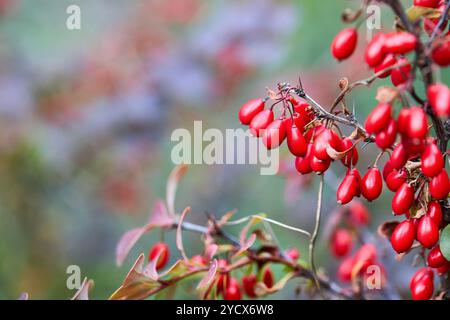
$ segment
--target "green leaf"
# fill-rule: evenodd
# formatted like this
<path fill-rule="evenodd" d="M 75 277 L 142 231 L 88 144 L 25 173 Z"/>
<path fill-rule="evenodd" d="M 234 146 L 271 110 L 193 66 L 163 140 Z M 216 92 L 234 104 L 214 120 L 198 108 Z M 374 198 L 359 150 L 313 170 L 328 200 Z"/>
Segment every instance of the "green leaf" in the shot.
<path fill-rule="evenodd" d="M 444 229 L 441 234 L 440 241 L 440 249 L 445 258 L 450 261 L 450 225 L 447 225 Z"/>

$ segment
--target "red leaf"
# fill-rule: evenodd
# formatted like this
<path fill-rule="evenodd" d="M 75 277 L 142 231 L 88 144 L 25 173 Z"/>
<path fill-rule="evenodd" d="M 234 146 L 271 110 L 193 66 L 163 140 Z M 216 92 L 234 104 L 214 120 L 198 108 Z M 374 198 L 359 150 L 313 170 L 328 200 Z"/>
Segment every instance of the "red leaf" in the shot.
<path fill-rule="evenodd" d="M 140 238 L 144 234 L 148 231 L 148 224 L 147 226 L 135 228 L 128 231 L 122 236 L 118 243 L 116 247 L 116 264 L 120 267 L 131 249 Z"/>
<path fill-rule="evenodd" d="M 214 259 L 211 263 L 210 267 L 207 274 L 205 276 L 199 283 L 197 287 L 197 289 L 200 289 L 209 285 L 214 278 L 216 274 L 218 268 L 218 264 L 216 259 Z"/>
<path fill-rule="evenodd" d="M 166 198 L 168 210 L 170 215 L 174 216 L 175 214 L 175 207 L 174 205 L 176 192 L 179 182 L 181 179 L 186 173 L 188 168 L 187 165 L 183 164 L 179 165 L 173 169 L 169 176 L 167 183 L 166 190 Z"/>
<path fill-rule="evenodd" d="M 190 211 L 190 207 L 188 207 L 184 209 L 183 213 L 182 213 L 179 221 L 178 224 L 176 235 L 176 245 L 178 249 L 181 253 L 185 261 L 186 260 L 187 262 L 188 259 L 185 253 L 182 240 L 182 224 L 186 216 Z"/>

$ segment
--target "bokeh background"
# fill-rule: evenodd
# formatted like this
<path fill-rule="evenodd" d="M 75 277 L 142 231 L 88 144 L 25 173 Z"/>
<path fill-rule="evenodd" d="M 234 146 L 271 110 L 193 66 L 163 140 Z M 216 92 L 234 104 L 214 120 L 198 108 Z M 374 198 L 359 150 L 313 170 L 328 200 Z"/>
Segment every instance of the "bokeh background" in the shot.
<path fill-rule="evenodd" d="M 67 299 L 75 293 L 66 287 L 68 265 L 79 265 L 83 275 L 95 280 L 92 299 L 105 299 L 118 287 L 139 253 L 145 251 L 162 236 L 157 231 L 142 237 L 121 268 L 115 265 L 115 246 L 123 232 L 145 222 L 156 199 L 164 197 L 166 179 L 172 167 L 170 134 L 176 128 L 193 129 L 193 120 L 202 120 L 204 128 L 239 128 L 237 113 L 241 104 L 252 98 L 265 96 L 265 86 L 274 87 L 278 81 L 296 82 L 300 75 L 309 94 L 328 106 L 339 92 L 337 82 L 343 74 L 353 80 L 367 77 L 371 73 L 361 62 L 365 36 L 364 25 L 360 30 L 360 44 L 355 58 L 339 64 L 332 59 L 328 47 L 333 37 L 343 26 L 339 16 L 345 7 L 358 8 L 359 1 L 261 0 L 0 0 L 0 299 L 15 299 L 25 290 L 32 299 Z M 260 176 L 258 166 L 200 165 L 190 166 L 188 175 L 181 183 L 176 203 L 178 210 L 191 205 L 190 220 L 199 223 L 206 222 L 205 211 L 219 216 L 230 209 L 238 209 L 237 217 L 263 212 L 281 222 L 312 229 L 317 178 L 305 179 L 293 172 L 293 158 L 283 149 L 283 165 L 281 173 L 275 176 Z M 375 87 L 354 92 L 349 103 L 355 105 L 357 118 L 363 119 L 374 105 Z M 324 212 L 331 212 L 336 206 L 334 192 L 344 169 L 336 165 L 326 182 Z M 306 258 L 306 240 L 301 236 L 274 227 L 283 247 L 297 246 Z M 374 204 L 368 204 L 373 215 L 371 226 L 375 231 L 378 222 L 389 218 L 389 194 Z M 72 4 L 80 5 L 82 30 L 66 29 L 66 8 Z M 333 278 L 336 262 L 330 257 L 325 241 L 320 241 L 318 261 Z M 370 146 L 361 154 L 360 169 L 364 170 L 377 154 Z M 200 243 L 195 235 L 185 235 L 189 254 L 198 254 Z M 398 263 L 393 263 L 392 275 L 400 285 L 409 272 L 398 272 Z M 293 298 L 293 284 L 273 298 Z M 179 255 L 174 248 L 174 233 L 167 233 L 164 238 L 172 245 L 172 260 Z M 392 25 L 392 16 L 386 11 L 381 24 L 389 29 Z M 177 298 L 192 297 L 187 290 L 180 289 Z"/>

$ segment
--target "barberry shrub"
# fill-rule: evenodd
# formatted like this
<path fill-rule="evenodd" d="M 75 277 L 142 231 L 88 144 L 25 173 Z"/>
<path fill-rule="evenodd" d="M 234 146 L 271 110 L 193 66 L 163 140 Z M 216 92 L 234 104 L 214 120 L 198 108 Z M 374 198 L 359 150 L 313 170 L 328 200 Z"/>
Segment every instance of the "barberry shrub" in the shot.
<path fill-rule="evenodd" d="M 112 294 L 111 299 L 144 299 L 151 296 L 170 297 L 176 287 L 185 285 L 185 280 L 197 280 L 195 295 L 200 298 L 233 300 L 261 298 L 279 291 L 294 278 L 304 279 L 301 291 L 315 298 L 359 299 L 369 297 L 394 298 L 398 297 L 389 284 L 389 272 L 384 266 L 381 248 L 388 243 L 389 254 L 399 259 L 407 255 L 416 255 L 417 270 L 409 282 L 410 298 L 415 299 L 450 299 L 450 215 L 448 201 L 450 183 L 446 166 L 448 159 L 447 145 L 450 135 L 450 88 L 437 80 L 437 69 L 450 66 L 450 33 L 447 29 L 450 7 L 450 1 L 415 0 L 410 8 L 405 9 L 400 0 L 378 0 L 378 4 L 388 7 L 396 16 L 394 29 L 377 31 L 369 42 L 361 44 L 360 27 L 365 20 L 366 7 L 375 1 L 361 1 L 361 9 L 345 12 L 343 21 L 349 24 L 330 41 L 330 54 L 339 62 L 350 58 L 374 71 L 365 79 L 352 82 L 343 77 L 339 83 L 341 91 L 329 108 L 323 106 L 307 93 L 301 84 L 278 83 L 275 90 L 268 90 L 267 96 L 250 100 L 242 106 L 237 117 L 256 139 L 260 139 L 268 149 L 282 148 L 285 141 L 298 175 L 318 176 L 319 184 L 314 228 L 311 232 L 276 221 L 265 215 L 253 215 L 233 221 L 233 210 L 218 218 L 210 215 L 205 226 L 187 222 L 189 207 L 177 214 L 174 203 L 178 182 L 187 170 L 186 166 L 177 166 L 168 178 L 166 201 L 158 201 L 147 224 L 124 233 L 117 247 L 117 264 L 122 264 L 129 251 L 142 235 L 156 228 L 166 231 L 176 230 L 175 242 L 178 252 L 169 253 L 168 245 L 160 242 L 151 247 L 148 258 L 141 254 L 117 291 Z M 337 210 L 329 214 L 325 233 L 331 255 L 337 262 L 335 272 L 319 272 L 314 259 L 316 244 L 322 224 L 322 195 L 326 173 L 340 166 L 345 169 L 336 189 Z M 392 85 L 379 87 L 371 111 L 366 119 L 358 119 L 345 102 L 353 90 L 373 85 L 383 78 L 390 78 Z M 385 212 L 386 221 L 379 226 L 377 235 L 372 234 L 367 227 L 371 216 L 363 202 L 376 201 L 384 192 L 392 194 L 392 221 Z M 271 223 L 298 233 L 309 242 L 309 251 L 301 254 L 297 248 L 281 248 L 267 224 Z M 183 232 L 193 232 L 199 235 L 205 246 L 194 255 L 189 257 L 183 247 Z M 359 172 L 359 154 L 363 148 L 372 148 L 379 153 L 372 163 L 361 164 L 368 170 Z M 374 266 L 379 271 L 378 286 L 369 279 Z M 363 62 L 352 56 L 358 47 L 364 47 Z M 238 235 L 228 233 L 226 228 L 231 225 L 243 227 Z M 370 291 L 370 283 L 379 289 L 374 296 Z M 272 271 L 282 265 L 282 276 Z M 436 278 L 442 279 L 437 287 Z"/>

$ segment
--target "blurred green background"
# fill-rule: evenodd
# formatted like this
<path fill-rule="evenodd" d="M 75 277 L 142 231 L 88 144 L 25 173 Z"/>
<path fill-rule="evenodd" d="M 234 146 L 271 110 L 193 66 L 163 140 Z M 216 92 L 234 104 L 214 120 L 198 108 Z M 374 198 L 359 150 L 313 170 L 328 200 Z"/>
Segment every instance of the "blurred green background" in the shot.
<path fill-rule="evenodd" d="M 309 94 L 324 105 L 329 105 L 339 91 L 337 84 L 343 74 L 353 81 L 369 76 L 370 72 L 361 61 L 366 31 L 361 26 L 359 49 L 353 58 L 343 63 L 335 62 L 329 53 L 329 45 L 334 35 L 344 26 L 339 17 L 345 7 L 358 8 L 359 1 L 193 0 L 39 0 L 0 0 L 0 299 L 16 299 L 23 290 L 29 293 L 31 299 L 67 299 L 75 293 L 66 287 L 68 265 L 79 265 L 83 275 L 95 280 L 92 299 L 105 299 L 118 287 L 139 253 L 147 251 L 162 235 L 157 231 L 144 236 L 132 251 L 122 267 L 116 267 L 114 254 L 116 243 L 125 231 L 146 221 L 155 199 L 164 197 L 166 179 L 172 167 L 170 134 L 176 128 L 193 129 L 193 120 L 202 120 L 204 128 L 240 128 L 237 115 L 240 105 L 251 98 L 265 96 L 265 86 L 274 87 L 279 80 L 295 83 L 300 75 Z M 259 166 L 207 165 L 192 165 L 185 180 L 181 183 L 176 203 L 178 210 L 191 205 L 190 220 L 199 223 L 206 222 L 205 211 L 219 216 L 230 209 L 238 209 L 237 217 L 262 212 L 285 223 L 312 229 L 315 206 L 315 176 L 311 181 L 296 174 L 292 169 L 294 160 L 283 147 L 284 171 L 278 176 L 259 176 Z M 355 91 L 348 102 L 355 105 L 357 118 L 363 119 L 374 105 L 375 87 Z M 334 190 L 344 169 L 335 165 L 334 174 L 327 177 L 325 212 L 331 212 L 336 207 Z M 303 257 L 307 256 L 305 239 L 298 235 L 275 228 L 282 246 L 298 246 Z M 368 204 L 373 214 L 372 228 L 390 215 L 388 195 L 374 204 Z M 81 7 L 82 30 L 68 30 L 66 7 L 75 3 Z M 326 244 L 321 241 L 318 262 L 333 276 L 335 262 L 328 255 Z M 188 254 L 197 254 L 200 249 L 197 235 L 185 235 Z M 364 170 L 377 154 L 370 146 L 361 154 L 360 169 Z M 173 247 L 172 260 L 177 258 L 173 231 L 164 237 Z M 295 283 L 274 298 L 291 298 Z M 392 17 L 387 11 L 382 21 L 383 27 L 392 28 Z M 192 297 L 186 289 L 180 289 L 177 298 Z"/>

